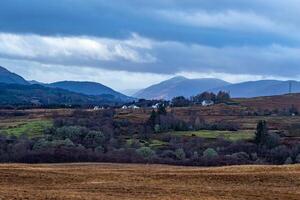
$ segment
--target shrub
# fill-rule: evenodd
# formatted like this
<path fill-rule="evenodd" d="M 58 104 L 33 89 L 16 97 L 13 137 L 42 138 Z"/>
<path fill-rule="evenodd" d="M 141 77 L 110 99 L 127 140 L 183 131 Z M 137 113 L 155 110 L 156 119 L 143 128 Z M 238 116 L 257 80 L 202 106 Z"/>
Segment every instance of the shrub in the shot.
<path fill-rule="evenodd" d="M 185 151 L 181 148 L 180 149 L 176 149 L 175 154 L 177 159 L 180 160 L 184 160 L 186 157 Z"/>
<path fill-rule="evenodd" d="M 157 133 L 161 132 L 161 129 L 159 124 L 157 124 L 154 126 L 154 130 L 156 134 Z"/>
<path fill-rule="evenodd" d="M 243 161 L 248 160 L 250 159 L 250 158 L 248 154 L 244 152 L 237 152 L 239 153 L 235 153 L 231 155 L 233 157 L 240 160 L 245 160 Z"/>
<path fill-rule="evenodd" d="M 292 158 L 290 157 L 288 157 L 284 163 L 284 164 L 289 165 L 289 164 L 293 164 Z"/>
<path fill-rule="evenodd" d="M 266 139 L 264 143 L 265 144 L 267 148 L 271 149 L 276 147 L 280 145 L 280 138 L 277 134 L 273 133 L 270 133 L 272 134 L 268 134 L 266 137 Z"/>
<path fill-rule="evenodd" d="M 103 144 L 105 141 L 105 137 L 103 133 L 98 131 L 90 131 L 85 137 L 83 140 L 83 143 L 85 147 L 90 148 L 94 148 L 98 146 Z"/>
<path fill-rule="evenodd" d="M 297 154 L 295 161 L 296 163 L 300 163 L 300 153 L 298 156 Z"/>
<path fill-rule="evenodd" d="M 144 158 L 146 159 L 150 159 L 151 157 L 155 155 L 155 153 L 151 148 L 147 147 L 142 147 L 136 150 L 137 154 L 138 154 Z"/>
<path fill-rule="evenodd" d="M 268 158 L 270 161 L 276 164 L 284 164 L 284 163 L 289 156 L 290 156 L 290 152 L 288 148 L 286 146 L 282 145 L 280 146 L 279 146 L 275 148 L 270 151 L 270 156 Z"/>
<path fill-rule="evenodd" d="M 101 146 L 97 146 L 99 147 L 96 147 L 94 151 L 97 153 L 104 153 L 104 148 Z"/>
<path fill-rule="evenodd" d="M 203 157 L 208 158 L 209 159 L 214 158 L 218 156 L 218 152 L 216 152 L 213 148 L 210 148 L 206 149 L 203 153 Z"/>

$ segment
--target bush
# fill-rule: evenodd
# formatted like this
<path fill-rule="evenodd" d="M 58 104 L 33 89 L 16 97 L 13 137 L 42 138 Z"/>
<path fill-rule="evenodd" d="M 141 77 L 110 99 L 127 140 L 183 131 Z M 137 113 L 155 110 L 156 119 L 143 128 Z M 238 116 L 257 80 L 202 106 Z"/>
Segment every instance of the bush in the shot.
<path fill-rule="evenodd" d="M 104 148 L 101 146 L 97 146 L 99 147 L 96 147 L 94 151 L 97 153 L 104 153 Z"/>
<path fill-rule="evenodd" d="M 300 163 L 300 154 L 296 156 L 295 161 L 296 163 Z"/>
<path fill-rule="evenodd" d="M 279 146 L 275 148 L 270 151 L 270 156 L 268 158 L 270 161 L 276 164 L 284 164 L 284 163 L 289 156 L 290 156 L 290 152 L 288 148 L 286 146 L 282 145 L 280 146 Z"/>
<path fill-rule="evenodd" d="M 159 124 L 157 124 L 154 126 L 154 130 L 156 134 L 157 133 L 161 132 L 161 129 Z"/>
<path fill-rule="evenodd" d="M 290 157 L 288 157 L 284 163 L 284 164 L 289 165 L 289 164 L 293 164 L 292 158 Z"/>
<path fill-rule="evenodd" d="M 235 153 L 230 156 L 234 157 L 235 159 L 244 160 L 242 161 L 249 160 L 250 159 L 249 155 L 247 153 L 243 152 L 237 152 L 239 153 Z"/>
<path fill-rule="evenodd" d="M 280 138 L 277 134 L 273 133 L 269 134 L 266 137 L 266 139 L 264 143 L 267 148 L 271 149 L 276 147 L 280 145 Z"/>
<path fill-rule="evenodd" d="M 105 137 L 103 133 L 101 132 L 93 131 L 91 131 L 84 137 L 83 142 L 84 146 L 87 148 L 96 148 L 97 146 L 102 145 L 105 141 Z"/>
<path fill-rule="evenodd" d="M 178 148 L 175 152 L 176 158 L 179 160 L 184 160 L 186 157 L 185 151 L 181 148 L 179 150 Z"/>
<path fill-rule="evenodd" d="M 203 153 L 203 157 L 206 158 L 211 159 L 217 157 L 218 157 L 218 152 L 216 152 L 213 148 L 210 148 L 206 149 Z"/>
<path fill-rule="evenodd" d="M 149 159 L 155 155 L 155 153 L 151 148 L 147 147 L 142 147 L 136 150 L 137 154 L 138 154 L 144 158 L 145 159 Z"/>

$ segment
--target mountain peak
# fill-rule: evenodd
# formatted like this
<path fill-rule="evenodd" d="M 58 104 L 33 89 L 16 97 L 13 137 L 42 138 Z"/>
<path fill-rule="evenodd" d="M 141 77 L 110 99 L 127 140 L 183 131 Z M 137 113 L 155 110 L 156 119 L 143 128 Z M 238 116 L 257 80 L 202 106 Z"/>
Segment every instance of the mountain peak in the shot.
<path fill-rule="evenodd" d="M 170 79 L 168 80 L 185 80 L 189 79 L 183 76 L 176 76 Z"/>
<path fill-rule="evenodd" d="M 29 83 L 22 77 L 16 74 L 11 72 L 5 68 L 0 66 L 0 83 L 13 84 L 17 84 L 28 85 Z"/>
<path fill-rule="evenodd" d="M 0 67 L 0 73 L 9 72 L 7 69 L 1 66 Z"/>
<path fill-rule="evenodd" d="M 211 78 L 203 79 L 189 79 L 182 76 L 177 76 L 168 80 L 167 80 L 155 85 L 153 85 L 136 93 L 134 96 L 139 98 L 154 99 L 165 99 L 167 100 L 171 99 L 176 96 L 183 96 L 188 97 L 196 95 L 200 93 L 208 90 L 212 88 L 221 87 L 228 85 L 229 83 L 219 79 L 209 79 Z"/>

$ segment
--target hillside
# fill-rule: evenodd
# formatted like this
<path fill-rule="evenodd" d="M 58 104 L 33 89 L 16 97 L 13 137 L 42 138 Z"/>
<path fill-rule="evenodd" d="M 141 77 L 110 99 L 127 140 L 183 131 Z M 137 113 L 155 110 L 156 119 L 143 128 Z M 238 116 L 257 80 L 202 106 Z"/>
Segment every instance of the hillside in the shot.
<path fill-rule="evenodd" d="M 263 96 L 269 96 L 287 94 L 289 91 L 289 85 L 291 82 L 292 86 L 292 93 L 296 93 L 300 92 L 300 82 L 294 81 L 289 81 L 267 80 L 261 80 L 259 81 L 253 81 L 234 84 L 229 85 L 212 89 L 210 91 L 216 92 L 221 91 L 228 91 L 232 97 L 236 98 L 240 97 L 247 98 Z"/>
<path fill-rule="evenodd" d="M 211 78 L 203 79 L 188 79 L 184 77 L 180 76 L 178 76 L 155 85 L 153 85 L 136 93 L 134 97 L 140 98 L 151 99 L 164 99 L 168 100 L 171 99 L 176 96 L 182 96 L 189 97 L 203 92 L 208 90 L 212 88 L 222 87 L 228 85 L 229 83 L 219 79 L 209 79 Z"/>
<path fill-rule="evenodd" d="M 271 110 L 278 109 L 280 110 L 285 109 L 287 110 L 293 106 L 300 110 L 300 94 L 298 93 L 296 94 L 289 94 L 283 95 L 267 96 L 261 97 L 247 98 L 243 98 L 235 99 L 235 101 L 239 102 L 241 106 L 263 110 L 267 109 Z"/>
<path fill-rule="evenodd" d="M 42 105 L 56 104 L 65 105 L 93 105 L 97 104 L 97 105 L 117 103 L 120 102 L 119 99 L 115 99 L 115 97 L 111 95 L 91 96 L 86 95 L 68 91 L 62 89 L 45 87 L 40 85 L 30 85 L 8 84 L 0 84 L 0 105 L 29 105 L 33 104 Z"/>
<path fill-rule="evenodd" d="M 46 86 L 54 88 L 58 88 L 63 89 L 70 91 L 87 95 L 92 95 L 96 96 L 101 95 L 111 95 L 115 97 L 115 99 L 119 99 L 121 101 L 131 101 L 134 99 L 115 91 L 112 89 L 106 86 L 99 83 L 93 82 L 89 82 L 69 81 L 63 81 L 61 82 L 57 82 L 49 84 L 46 85 Z"/>
<path fill-rule="evenodd" d="M 13 84 L 20 84 L 27 85 L 29 84 L 25 79 L 18 75 L 9 71 L 6 69 L 0 66 L 0 83 Z"/>

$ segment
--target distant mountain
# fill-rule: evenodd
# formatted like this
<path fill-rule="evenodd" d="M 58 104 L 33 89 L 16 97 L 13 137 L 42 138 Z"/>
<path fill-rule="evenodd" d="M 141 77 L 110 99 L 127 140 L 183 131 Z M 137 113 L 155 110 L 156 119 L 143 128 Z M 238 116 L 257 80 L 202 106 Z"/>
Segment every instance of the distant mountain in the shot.
<path fill-rule="evenodd" d="M 122 93 L 128 96 L 132 96 L 139 91 L 141 90 L 139 89 L 128 89 L 121 91 Z"/>
<path fill-rule="evenodd" d="M 176 96 L 183 96 L 188 97 L 193 96 L 213 88 L 221 87 L 229 85 L 230 83 L 224 81 L 219 79 L 206 78 L 202 79 L 188 79 L 184 77 L 180 76 L 178 76 L 171 79 L 167 80 L 155 85 L 153 85 L 136 93 L 132 96 L 139 98 L 152 99 L 164 99 L 168 100 L 171 99 Z"/>
<path fill-rule="evenodd" d="M 34 104 L 41 105 L 52 105 L 50 104 L 60 105 L 113 105 L 116 103 L 122 103 L 112 95 L 107 95 L 91 96 L 73 92 L 57 88 L 52 88 L 39 85 L 6 84 L 0 83 L 0 105 L 30 105 Z"/>
<path fill-rule="evenodd" d="M 115 99 L 119 99 L 121 101 L 131 101 L 134 99 L 118 92 L 106 86 L 99 83 L 92 82 L 88 82 L 68 81 L 63 81 L 61 82 L 57 82 L 49 84 L 46 85 L 46 86 L 54 88 L 58 88 L 63 89 L 70 91 L 87 95 L 92 95 L 96 96 L 101 95 L 111 95 L 115 97 Z"/>
<path fill-rule="evenodd" d="M 229 85 L 212 89 L 210 91 L 216 92 L 221 90 L 230 92 L 231 96 L 234 97 L 242 97 L 246 98 L 262 96 L 267 96 L 280 95 L 289 93 L 289 85 L 291 82 L 292 88 L 292 92 L 295 93 L 299 93 L 300 91 L 300 82 L 294 81 L 288 81 L 268 80 L 262 80 L 258 81 L 252 81 L 234 84 Z"/>
<path fill-rule="evenodd" d="M 29 81 L 28 80 L 29 84 L 34 84 L 43 85 L 47 85 L 44 83 L 33 80 Z"/>
<path fill-rule="evenodd" d="M 29 84 L 25 79 L 18 75 L 9 71 L 6 69 L 0 66 L 0 83 L 13 84 L 18 84 L 27 85 Z"/>

